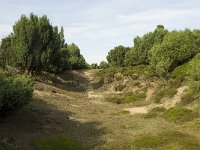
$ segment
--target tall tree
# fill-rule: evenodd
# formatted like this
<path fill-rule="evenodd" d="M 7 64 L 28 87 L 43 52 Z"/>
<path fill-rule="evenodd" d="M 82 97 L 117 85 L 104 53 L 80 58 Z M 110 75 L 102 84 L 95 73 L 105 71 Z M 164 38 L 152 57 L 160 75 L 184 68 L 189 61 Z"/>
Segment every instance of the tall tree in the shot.
<path fill-rule="evenodd" d="M 15 65 L 25 69 L 27 69 L 31 71 L 37 71 L 42 69 L 44 70 L 53 71 L 57 70 L 58 61 L 60 56 L 60 48 L 63 43 L 64 35 L 58 31 L 58 27 L 57 26 L 53 27 L 50 23 L 48 17 L 44 16 L 40 18 L 34 14 L 30 14 L 30 18 L 23 15 L 21 16 L 20 20 L 17 21 L 13 28 L 12 48 L 13 48 L 15 56 L 16 56 Z"/>
<path fill-rule="evenodd" d="M 154 32 L 150 32 L 146 34 L 142 37 L 136 37 L 134 40 L 134 47 L 128 52 L 126 56 L 125 61 L 126 66 L 132 66 L 142 64 L 149 64 L 148 51 L 156 44 L 158 44 L 162 42 L 164 37 L 167 33 L 168 31 L 164 29 L 164 26 L 162 25 L 158 25 Z"/>
<path fill-rule="evenodd" d="M 2 39 L 0 47 L 0 64 L 1 66 L 5 66 L 7 64 L 12 64 L 12 60 L 13 54 L 11 53 L 13 53 L 12 49 L 11 44 L 12 35 L 10 35 Z"/>
<path fill-rule="evenodd" d="M 126 53 L 131 49 L 129 47 L 125 47 L 121 45 L 116 47 L 113 49 L 109 51 L 111 52 L 108 52 L 107 59 L 108 63 L 112 66 L 118 66 L 123 67 L 125 65 L 124 61 Z"/>

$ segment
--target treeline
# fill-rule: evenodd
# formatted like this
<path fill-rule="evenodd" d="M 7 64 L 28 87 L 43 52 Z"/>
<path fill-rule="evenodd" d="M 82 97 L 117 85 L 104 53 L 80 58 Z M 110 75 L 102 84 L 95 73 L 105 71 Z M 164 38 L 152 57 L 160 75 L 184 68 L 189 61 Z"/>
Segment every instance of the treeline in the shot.
<path fill-rule="evenodd" d="M 186 29 L 183 31 L 177 31 L 175 30 L 170 32 L 163 27 L 162 25 L 158 25 L 156 29 L 152 32 L 150 32 L 141 37 L 136 37 L 134 40 L 134 46 L 130 48 L 122 46 L 118 46 L 113 49 L 108 53 L 107 60 L 110 66 L 119 67 L 126 67 L 140 65 L 148 65 L 149 71 L 153 74 L 161 76 L 167 76 L 173 69 L 182 64 L 186 62 L 200 52 L 200 30 L 192 30 Z"/>
<path fill-rule="evenodd" d="M 46 16 L 39 17 L 31 13 L 29 17 L 22 15 L 20 19 L 17 21 L 13 27 L 13 32 L 1 41 L 0 50 L 0 65 L 3 66 L 8 65 L 16 67 L 20 69 L 27 70 L 31 72 L 44 70 L 50 72 L 59 72 L 71 69 L 84 69 L 88 66 L 84 58 L 80 53 L 80 49 L 74 44 L 69 44 L 65 43 L 64 36 L 64 31 L 63 27 L 59 30 L 57 26 L 52 25 L 49 20 Z"/>

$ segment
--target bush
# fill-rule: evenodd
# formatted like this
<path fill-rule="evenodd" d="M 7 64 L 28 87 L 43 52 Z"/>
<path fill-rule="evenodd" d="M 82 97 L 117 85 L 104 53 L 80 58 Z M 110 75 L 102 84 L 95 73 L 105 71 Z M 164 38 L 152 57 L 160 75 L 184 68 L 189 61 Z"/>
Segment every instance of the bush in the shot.
<path fill-rule="evenodd" d="M 12 77 L 5 77 L 4 75 L 0 75 L 0 112 L 3 114 L 7 113 L 9 111 L 13 111 L 29 103 L 32 97 L 33 89 L 33 84 L 31 79 L 25 76 L 20 75 Z"/>
<path fill-rule="evenodd" d="M 153 46 L 153 47 L 149 52 L 150 65 L 151 65 L 153 71 L 158 75 L 163 76 L 167 76 L 169 72 L 170 72 L 175 68 L 181 64 L 182 64 L 188 61 L 187 60 L 192 58 L 198 51 L 197 52 L 198 47 L 195 42 L 195 38 L 192 32 L 191 31 L 186 29 L 187 30 L 183 31 L 177 32 L 179 31 L 168 32 L 165 36 L 162 43 Z"/>
<path fill-rule="evenodd" d="M 179 107 L 174 107 L 170 109 L 165 112 L 163 116 L 166 120 L 171 122 L 180 123 L 184 122 L 191 121 L 199 116 L 198 113 L 195 112 L 191 110 L 185 108 Z"/>

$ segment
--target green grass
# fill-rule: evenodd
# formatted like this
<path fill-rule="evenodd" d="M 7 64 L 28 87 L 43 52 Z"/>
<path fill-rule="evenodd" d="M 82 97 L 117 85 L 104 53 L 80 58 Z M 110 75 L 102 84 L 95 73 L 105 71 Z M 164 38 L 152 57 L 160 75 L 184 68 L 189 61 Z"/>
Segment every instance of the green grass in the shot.
<path fill-rule="evenodd" d="M 61 137 L 49 137 L 47 138 L 39 139 L 34 141 L 32 144 L 32 145 L 34 149 L 35 150 L 83 150 L 83 149 L 80 144 L 76 141 L 72 139 Z"/>
<path fill-rule="evenodd" d="M 189 74 L 189 72 L 191 68 L 190 69 L 190 64 L 188 63 L 186 63 L 182 65 L 175 68 L 171 73 L 171 77 L 174 78 L 178 78 L 182 77 L 190 75 Z"/>
<path fill-rule="evenodd" d="M 163 116 L 165 120 L 166 119 L 168 121 L 177 123 L 181 123 L 194 120 L 196 118 L 199 116 L 198 113 L 197 113 L 192 110 L 186 109 L 187 108 L 178 107 L 174 107 L 170 109 L 165 112 Z"/>
<path fill-rule="evenodd" d="M 110 97 L 106 99 L 106 101 L 119 104 L 130 103 L 143 100 L 146 98 L 146 93 L 136 93 L 138 94 L 131 93 L 127 93 L 127 94 L 121 97 Z"/>
<path fill-rule="evenodd" d="M 147 134 L 140 137 L 133 142 L 133 149 L 139 149 L 137 150 L 143 149 L 166 150 L 170 149 L 187 150 L 198 150 L 200 146 L 200 144 L 196 138 L 186 134 L 176 131 L 169 131 L 167 132 L 163 132 L 156 135 Z"/>
<path fill-rule="evenodd" d="M 166 108 L 162 107 L 156 107 L 151 110 L 146 114 L 142 115 L 143 118 L 155 118 L 153 117 L 161 116 L 166 110 Z"/>

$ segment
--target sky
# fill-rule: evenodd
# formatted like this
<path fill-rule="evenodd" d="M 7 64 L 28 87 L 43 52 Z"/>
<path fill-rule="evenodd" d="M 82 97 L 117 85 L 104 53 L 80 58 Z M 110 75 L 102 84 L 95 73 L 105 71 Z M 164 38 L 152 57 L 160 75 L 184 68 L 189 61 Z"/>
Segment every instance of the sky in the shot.
<path fill-rule="evenodd" d="M 63 26 L 65 31 L 65 39 L 67 44 L 74 43 L 78 45 L 83 55 L 88 63 L 98 63 L 103 60 L 106 60 L 107 53 L 116 46 L 120 45 L 129 46 L 133 46 L 133 41 L 134 37 L 143 35 L 148 32 L 152 31 L 160 24 L 164 25 L 166 29 L 171 30 L 177 29 L 178 30 L 182 30 L 186 28 L 193 29 L 199 29 L 200 21 L 200 0 L 0 0 L 0 39 L 4 38 L 7 35 L 12 32 L 12 27 L 22 14 L 28 15 L 32 13 L 39 16 L 47 15 L 51 23 L 59 27 Z"/>

